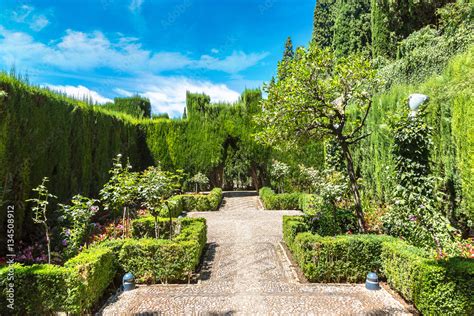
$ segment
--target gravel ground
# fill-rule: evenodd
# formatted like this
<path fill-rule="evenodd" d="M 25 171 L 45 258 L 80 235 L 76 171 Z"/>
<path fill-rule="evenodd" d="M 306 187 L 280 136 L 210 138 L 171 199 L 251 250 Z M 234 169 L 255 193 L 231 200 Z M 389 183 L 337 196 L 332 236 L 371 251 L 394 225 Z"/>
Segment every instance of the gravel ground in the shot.
<path fill-rule="evenodd" d="M 281 244 L 282 236 L 282 215 L 301 214 L 297 211 L 266 211 L 259 208 L 258 199 L 255 195 L 234 193 L 226 195 L 223 205 L 218 212 L 200 212 L 190 213 L 191 217 L 206 217 L 208 226 L 208 245 L 198 284 L 184 285 L 163 285 L 141 286 L 132 291 L 123 293 L 109 301 L 101 310 L 102 315 L 229 315 L 235 314 L 250 315 L 409 315 L 408 310 L 385 290 L 369 291 L 361 284 L 313 284 L 300 282 L 295 271 Z"/>

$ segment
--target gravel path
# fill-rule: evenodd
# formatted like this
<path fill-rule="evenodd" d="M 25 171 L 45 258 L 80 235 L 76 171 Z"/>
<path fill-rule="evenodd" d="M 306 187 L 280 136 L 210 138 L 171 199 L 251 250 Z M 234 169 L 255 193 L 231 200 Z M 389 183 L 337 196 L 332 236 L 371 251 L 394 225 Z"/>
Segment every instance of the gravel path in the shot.
<path fill-rule="evenodd" d="M 122 293 L 101 310 L 103 315 L 231 315 L 236 314 L 251 315 L 405 315 L 410 313 L 385 290 L 367 291 L 362 284 L 355 285 L 343 284 L 318 284 L 300 283 L 295 272 L 282 247 L 282 215 L 300 214 L 296 211 L 267 211 L 259 209 L 257 197 L 248 193 L 227 193 L 220 211 L 216 212 L 196 212 L 189 215 L 195 217 L 206 217 L 208 226 L 208 249 L 206 253 L 199 283 L 190 285 L 164 285 L 142 286 L 133 291 Z"/>

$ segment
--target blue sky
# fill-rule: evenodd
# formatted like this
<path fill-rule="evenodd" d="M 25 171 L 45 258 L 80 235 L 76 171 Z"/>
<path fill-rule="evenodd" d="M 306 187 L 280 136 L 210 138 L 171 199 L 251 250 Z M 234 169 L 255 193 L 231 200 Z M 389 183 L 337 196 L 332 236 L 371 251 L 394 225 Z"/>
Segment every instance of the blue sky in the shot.
<path fill-rule="evenodd" d="M 32 83 L 47 86 L 74 96 L 88 95 L 102 103 L 119 96 L 126 96 L 138 93 L 151 99 L 154 113 L 167 112 L 173 116 L 180 116 L 185 103 L 185 91 L 204 92 L 210 95 L 213 101 L 235 101 L 244 89 L 258 87 L 276 73 L 276 65 L 282 54 L 286 37 L 291 36 L 295 46 L 306 45 L 311 38 L 314 0 L 96 0 L 28 1 L 0 0 L 0 69 L 8 70 L 14 65 L 17 72 L 27 72 Z"/>

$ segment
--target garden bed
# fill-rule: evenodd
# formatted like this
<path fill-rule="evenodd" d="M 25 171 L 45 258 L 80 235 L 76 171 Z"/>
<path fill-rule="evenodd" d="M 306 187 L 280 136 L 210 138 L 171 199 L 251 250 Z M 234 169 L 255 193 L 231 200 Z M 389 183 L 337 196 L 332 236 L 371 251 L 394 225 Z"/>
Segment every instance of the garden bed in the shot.
<path fill-rule="evenodd" d="M 413 303 L 422 314 L 469 315 L 474 314 L 474 302 L 472 289 L 474 288 L 474 261 L 466 258 L 454 257 L 443 260 L 434 260 L 424 250 L 410 245 L 399 239 L 383 235 L 341 235 L 333 237 L 324 237 L 308 232 L 307 227 L 301 216 L 284 216 L 283 227 L 284 240 L 307 279 L 311 282 L 363 282 L 368 272 L 377 271 L 381 280 L 386 280 L 390 287 L 401 295 L 406 300 Z"/>
<path fill-rule="evenodd" d="M 154 232 L 153 218 L 145 218 L 137 220 L 140 224 L 132 222 L 132 238 L 110 240 L 94 245 L 68 261 L 63 266 L 48 264 L 39 264 L 28 266 L 17 264 L 0 269 L 0 311 L 2 315 L 12 314 L 47 314 L 54 312 L 82 313 L 90 310 L 102 296 L 104 292 L 116 276 L 126 271 L 134 274 L 138 282 L 145 282 L 150 283 L 161 282 L 166 283 L 187 281 L 198 265 L 206 242 L 206 223 L 204 218 L 185 218 L 180 220 L 180 232 L 172 240 L 164 239 L 140 238 L 145 235 L 142 231 L 139 235 L 136 227 L 141 227 L 149 233 Z M 10 269 L 12 269 L 14 278 L 15 303 L 13 312 L 8 307 L 8 301 L 7 284 L 14 281 L 8 278 Z M 169 231 L 162 236 L 169 236 Z"/>

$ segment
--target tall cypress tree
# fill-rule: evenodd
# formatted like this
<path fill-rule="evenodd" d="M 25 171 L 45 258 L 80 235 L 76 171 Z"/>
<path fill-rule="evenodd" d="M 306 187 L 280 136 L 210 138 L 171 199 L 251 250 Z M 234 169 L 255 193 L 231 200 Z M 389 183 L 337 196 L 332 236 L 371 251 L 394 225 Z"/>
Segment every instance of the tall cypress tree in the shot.
<path fill-rule="evenodd" d="M 318 46 L 322 48 L 327 47 L 332 45 L 333 37 L 334 29 L 333 31 L 334 23 L 334 12 L 335 4 L 336 0 L 317 0 L 314 12 L 313 29 L 312 41 L 318 44 Z"/>
<path fill-rule="evenodd" d="M 283 60 L 288 60 L 293 58 L 294 56 L 294 51 L 292 41 L 290 36 L 288 36 L 288 37 L 285 44 L 285 48 L 283 56 Z"/>

